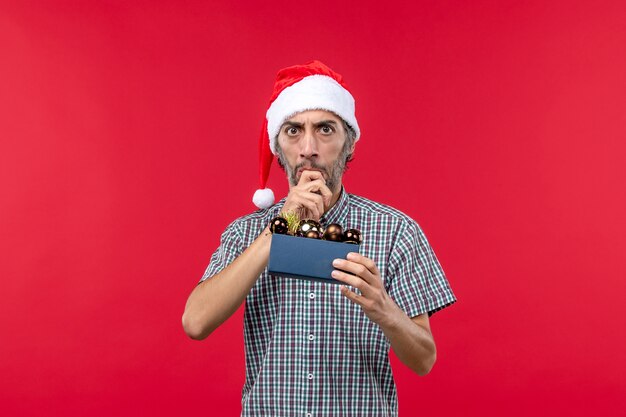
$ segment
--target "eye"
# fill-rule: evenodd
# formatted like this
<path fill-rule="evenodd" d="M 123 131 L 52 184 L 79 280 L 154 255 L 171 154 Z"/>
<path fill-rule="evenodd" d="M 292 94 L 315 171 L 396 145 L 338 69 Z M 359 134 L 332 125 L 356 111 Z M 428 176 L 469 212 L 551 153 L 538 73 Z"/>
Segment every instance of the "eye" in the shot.
<path fill-rule="evenodd" d="M 297 128 L 293 126 L 290 126 L 285 129 L 285 133 L 289 136 L 294 136 L 298 134 L 298 128 Z"/>
<path fill-rule="evenodd" d="M 322 133 L 328 135 L 333 133 L 334 131 L 332 127 L 328 125 L 325 125 L 321 127 L 320 130 Z"/>

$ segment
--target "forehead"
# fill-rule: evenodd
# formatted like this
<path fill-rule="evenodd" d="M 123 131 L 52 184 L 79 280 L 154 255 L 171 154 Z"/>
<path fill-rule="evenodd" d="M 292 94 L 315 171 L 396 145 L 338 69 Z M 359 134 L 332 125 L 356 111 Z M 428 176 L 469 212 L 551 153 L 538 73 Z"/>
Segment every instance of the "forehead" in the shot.
<path fill-rule="evenodd" d="M 340 127 L 343 123 L 343 120 L 339 117 L 333 113 L 325 110 L 308 110 L 301 112 L 297 113 L 286 119 L 285 122 L 293 122 L 301 124 L 311 123 L 315 124 L 324 121 L 332 121 L 336 122 Z"/>

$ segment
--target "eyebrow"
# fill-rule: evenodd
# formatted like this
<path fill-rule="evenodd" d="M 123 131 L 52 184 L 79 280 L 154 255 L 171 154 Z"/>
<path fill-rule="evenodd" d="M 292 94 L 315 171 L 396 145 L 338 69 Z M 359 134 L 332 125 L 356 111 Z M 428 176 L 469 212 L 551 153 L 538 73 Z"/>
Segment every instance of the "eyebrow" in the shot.
<path fill-rule="evenodd" d="M 312 124 L 315 128 L 326 125 L 338 126 L 337 121 L 329 119 L 328 120 L 323 120 Z M 305 124 L 293 121 L 285 121 L 281 127 L 281 130 L 287 126 L 292 127 L 302 128 Z"/>
<path fill-rule="evenodd" d="M 318 127 L 326 125 L 330 125 L 337 126 L 337 122 L 329 119 L 330 120 L 323 120 L 314 124 L 315 127 Z"/>
<path fill-rule="evenodd" d="M 301 128 L 305 124 L 291 121 L 287 121 L 283 123 L 281 127 L 281 130 L 286 127 L 288 126 L 290 127 L 294 127 Z"/>

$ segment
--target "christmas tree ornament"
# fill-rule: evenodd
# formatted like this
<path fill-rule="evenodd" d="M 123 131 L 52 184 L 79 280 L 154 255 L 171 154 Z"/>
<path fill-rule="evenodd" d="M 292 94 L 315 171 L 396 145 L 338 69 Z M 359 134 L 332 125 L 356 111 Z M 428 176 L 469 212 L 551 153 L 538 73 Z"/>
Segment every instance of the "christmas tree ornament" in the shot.
<path fill-rule="evenodd" d="M 321 226 L 316 220 L 306 219 L 301 221 L 298 227 L 297 236 L 313 238 L 320 239 L 321 237 L 321 230 L 322 230 Z"/>
<path fill-rule="evenodd" d="M 284 218 L 279 216 L 274 218 L 270 221 L 270 222 L 269 226 L 270 230 L 273 234 L 287 234 L 289 230 L 288 221 Z"/>
<path fill-rule="evenodd" d="M 321 239 L 322 236 L 321 236 L 320 232 L 314 229 L 311 229 L 303 236 L 307 238 L 317 239 Z"/>
<path fill-rule="evenodd" d="M 334 223 L 327 226 L 325 230 L 323 235 L 323 239 L 326 240 L 340 242 L 343 240 L 343 230 L 342 226 L 336 223 Z"/>
<path fill-rule="evenodd" d="M 361 232 L 357 229 L 348 229 L 344 232 L 343 241 L 345 243 L 356 244 L 360 244 L 361 242 Z"/>

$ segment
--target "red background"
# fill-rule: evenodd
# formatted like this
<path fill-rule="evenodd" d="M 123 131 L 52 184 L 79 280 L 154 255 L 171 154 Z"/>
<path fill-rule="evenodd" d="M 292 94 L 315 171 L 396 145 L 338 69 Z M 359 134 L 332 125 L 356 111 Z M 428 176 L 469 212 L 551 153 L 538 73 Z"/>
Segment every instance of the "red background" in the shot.
<path fill-rule="evenodd" d="M 432 243 L 460 302 L 435 316 L 431 321 L 438 346 L 438 362 L 429 376 L 420 379 L 393 358 L 402 416 L 621 415 L 625 408 L 625 269 L 626 7 L 622 1 L 557 1 L 279 2 L 251 4 L 236 2 L 59 1 L 55 2 L 3 2 L 0 8 L 0 415 L 238 415 L 244 372 L 241 310 L 205 342 L 190 341 L 181 330 L 181 315 L 187 297 L 204 270 L 226 224 L 253 209 L 250 199 L 257 185 L 257 138 L 277 69 L 318 58 L 344 75 L 357 100 L 357 117 L 364 133 L 345 183 L 348 190 L 397 207 L 418 220 Z M 281 196 L 287 191 L 283 174 L 275 165 L 269 185 Z"/>

